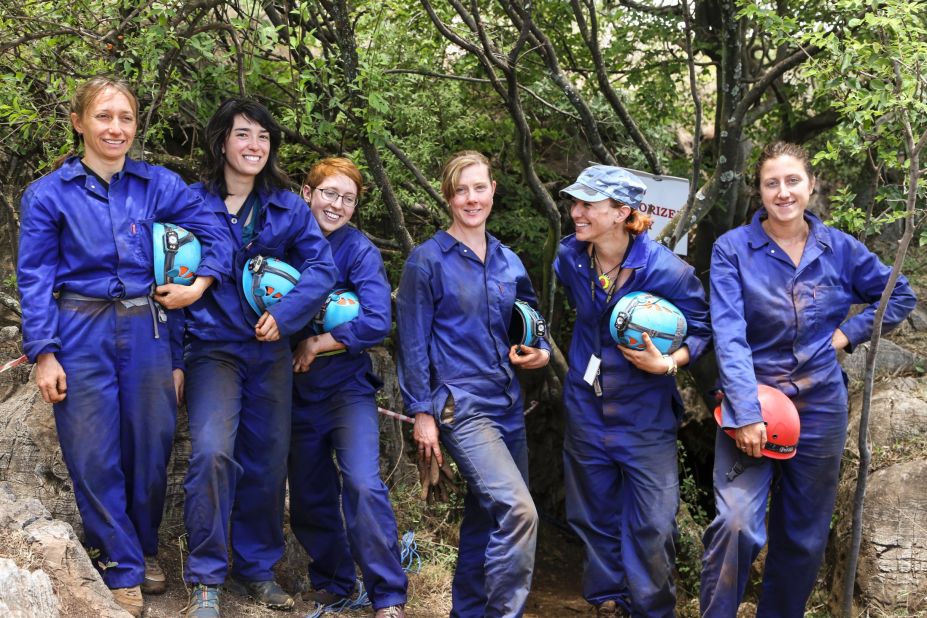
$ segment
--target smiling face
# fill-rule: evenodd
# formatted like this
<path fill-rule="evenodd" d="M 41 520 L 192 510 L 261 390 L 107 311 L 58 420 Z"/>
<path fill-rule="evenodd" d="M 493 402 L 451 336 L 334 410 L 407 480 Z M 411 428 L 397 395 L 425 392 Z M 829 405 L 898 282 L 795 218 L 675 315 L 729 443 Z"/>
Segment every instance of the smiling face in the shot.
<path fill-rule="evenodd" d="M 577 240 L 585 242 L 596 242 L 601 240 L 617 231 L 624 230 L 624 222 L 630 214 L 630 206 L 622 205 L 616 208 L 613 200 L 608 198 L 600 201 L 590 202 L 577 199 L 573 203 L 570 210 L 570 214 L 575 228 L 575 236 Z"/>
<path fill-rule="evenodd" d="M 496 183 L 490 179 L 489 170 L 485 164 L 473 164 L 462 169 L 455 185 L 453 194 L 448 200 L 452 217 L 454 224 L 464 228 L 478 228 L 484 225 L 491 212 Z"/>
<path fill-rule="evenodd" d="M 106 87 L 96 96 L 81 115 L 71 112 L 71 121 L 76 131 L 82 135 L 85 148 L 84 158 L 91 167 L 122 167 L 126 155 L 133 142 L 137 128 L 137 120 L 134 107 L 124 93 L 112 87 Z"/>
<path fill-rule="evenodd" d="M 803 220 L 803 214 L 807 206 L 814 187 L 814 178 L 809 176 L 804 163 L 791 155 L 782 155 L 767 160 L 763 163 L 759 173 L 759 190 L 762 203 L 768 214 L 768 219 L 771 223 L 784 225 Z"/>
<path fill-rule="evenodd" d="M 222 150 L 225 158 L 225 172 L 227 180 L 230 175 L 254 179 L 266 166 L 271 146 L 270 134 L 264 127 L 241 114 L 237 114 L 234 119 L 232 126 L 224 142 Z"/>
<path fill-rule="evenodd" d="M 345 175 L 340 173 L 336 173 L 328 176 L 320 182 L 318 187 L 303 186 L 303 197 L 309 203 L 310 208 L 325 237 L 345 225 L 351 220 L 356 208 L 356 202 L 359 190 L 355 182 Z M 325 194 L 333 191 L 339 195 L 333 201 L 327 198 Z M 349 206 L 345 204 L 345 199 L 353 203 Z"/>

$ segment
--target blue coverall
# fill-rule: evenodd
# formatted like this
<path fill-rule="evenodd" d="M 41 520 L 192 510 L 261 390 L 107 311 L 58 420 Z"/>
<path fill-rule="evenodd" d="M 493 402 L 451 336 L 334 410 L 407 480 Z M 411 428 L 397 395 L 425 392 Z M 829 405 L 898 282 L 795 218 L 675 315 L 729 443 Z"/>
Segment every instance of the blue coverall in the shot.
<path fill-rule="evenodd" d="M 576 314 L 569 356 L 569 372 L 563 389 L 567 420 L 564 450 L 564 470 L 568 521 L 587 547 L 583 597 L 594 606 L 613 599 L 635 616 L 673 616 L 675 605 L 675 587 L 671 577 L 675 562 L 674 542 L 679 496 L 676 441 L 678 423 L 684 410 L 674 377 L 643 372 L 625 359 L 610 336 L 609 323 L 613 306 L 626 294 L 642 290 L 667 299 L 682 311 L 688 324 L 684 341 L 693 362 L 707 349 L 710 339 L 707 302 L 693 268 L 644 234 L 632 238 L 623 267 L 633 271 L 626 283 L 613 293 L 609 303 L 606 290 L 596 283 L 597 274 L 590 260 L 587 244 L 570 235 L 563 239 L 553 267 Z M 591 355 L 600 357 L 601 398 L 583 378 Z"/>
<path fill-rule="evenodd" d="M 329 247 L 303 199 L 285 189 L 259 194 L 261 205 L 255 238 L 243 247 L 242 232 L 243 221 L 228 212 L 223 199 L 199 184 L 193 186 L 231 235 L 233 284 L 210 290 L 186 311 L 186 396 L 192 444 L 190 465 L 185 482 L 185 521 L 190 551 L 185 574 L 187 582 L 214 585 L 223 583 L 228 572 L 227 545 L 230 527 L 234 576 L 245 581 L 273 580 L 272 568 L 284 552 L 283 525 L 287 454 L 289 450 L 293 375 L 288 337 L 299 332 L 319 309 L 338 275 Z M 302 272 L 296 287 L 268 310 L 275 319 L 282 338 L 271 343 L 256 340 L 254 329 L 259 317 L 244 299 L 241 284 L 244 263 L 257 254 L 281 259 Z"/>
<path fill-rule="evenodd" d="M 778 618 L 802 617 L 824 552 L 835 501 L 841 455 L 845 444 L 848 407 L 846 381 L 830 339 L 838 326 L 850 342 L 849 350 L 870 337 L 877 303 L 891 271 L 858 240 L 824 225 L 812 213 L 804 213 L 810 232 L 798 268 L 761 226 L 766 211 L 760 210 L 750 224 L 725 233 L 714 245 L 710 272 L 712 321 L 724 396 L 722 427 L 737 428 L 763 421 L 756 390 L 758 382 L 778 389 L 791 398 L 800 413 L 800 436 L 796 456 L 788 460 L 753 459 L 740 454 L 733 439 L 719 430 L 716 439 L 714 482 L 717 515 L 705 533 L 700 608 L 705 617 L 735 617 L 748 580 L 750 566 L 767 541 L 766 520 L 768 515 L 769 545 L 757 615 Z M 899 276 L 883 319 L 886 330 L 898 325 L 913 308 L 916 300 L 905 277 Z M 870 303 L 862 312 L 844 321 L 852 304 Z M 727 475 L 738 461 L 749 465 L 730 481 Z M 767 500 L 772 486 L 772 498 L 767 516 Z"/>
<path fill-rule="evenodd" d="M 380 252 L 358 229 L 345 225 L 327 236 L 339 273 L 337 287 L 355 290 L 360 300 L 360 316 L 333 329 L 330 334 L 347 348 L 346 352 L 315 358 L 307 373 L 294 374 L 293 419 L 289 464 L 290 522 L 293 532 L 310 555 L 309 576 L 313 587 L 346 597 L 355 592 L 355 562 L 360 566 L 366 591 L 375 609 L 406 603 L 407 578 L 401 566 L 396 524 L 387 489 L 379 475 L 379 425 L 375 393 L 383 384 L 374 373 L 366 350 L 384 340 L 391 328 L 391 289 Z M 294 345 L 310 333 L 293 338 Z M 337 469 L 332 458 L 332 450 L 338 458 Z"/>
<path fill-rule="evenodd" d="M 516 297 L 536 307 L 536 298 L 523 264 L 513 252 L 487 233 L 486 261 L 482 263 L 472 250 L 442 230 L 411 252 L 404 269 L 397 298 L 397 319 L 400 339 L 399 376 L 406 414 L 428 413 L 434 415 L 440 431 L 440 439 L 468 484 L 457 563 L 452 591 L 452 617 L 522 616 L 532 577 L 537 529 L 537 513 L 528 488 L 527 447 L 520 385 L 508 357 L 509 345 L 507 333 Z M 549 344 L 542 339 L 537 347 L 550 350 Z"/>
<path fill-rule="evenodd" d="M 23 195 L 17 280 L 22 300 L 24 350 L 33 363 L 41 353 L 54 353 L 65 372 L 68 388 L 65 400 L 54 405 L 57 432 L 84 527 L 86 545 L 100 551 L 99 563 L 112 563 L 102 574 L 109 588 L 135 587 L 144 580 L 144 556 L 158 554 L 158 535 L 166 488 L 166 470 L 176 422 L 176 403 L 171 375 L 170 339 L 149 296 L 154 282 L 152 223 L 173 222 L 194 233 L 202 245 L 202 260 L 197 274 L 213 276 L 217 286 L 229 274 L 229 255 L 224 234 L 216 229 L 215 218 L 179 176 L 163 168 L 126 158 L 123 170 L 113 176 L 108 186 L 84 167 L 78 157 L 71 157 L 57 170 L 32 183 Z"/>

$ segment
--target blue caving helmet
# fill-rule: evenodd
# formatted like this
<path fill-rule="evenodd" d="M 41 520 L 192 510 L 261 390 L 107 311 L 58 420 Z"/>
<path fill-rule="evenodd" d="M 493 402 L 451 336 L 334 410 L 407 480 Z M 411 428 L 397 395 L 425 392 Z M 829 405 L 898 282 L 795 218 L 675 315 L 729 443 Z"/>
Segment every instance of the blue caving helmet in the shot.
<path fill-rule="evenodd" d="M 360 308 L 360 302 L 356 293 L 347 289 L 335 289 L 328 296 L 318 314 L 313 318 L 312 329 L 317 334 L 327 333 L 336 327 L 358 317 Z"/>
<path fill-rule="evenodd" d="M 199 242 L 193 234 L 181 227 L 168 223 L 154 222 L 152 231 L 155 281 L 157 285 L 172 283 L 183 285 L 191 285 L 195 278 L 201 259 L 201 247 Z"/>
<path fill-rule="evenodd" d="M 243 272 L 242 281 L 242 286 L 245 298 L 254 311 L 260 316 L 271 306 L 277 303 L 296 285 L 300 278 L 300 272 L 285 262 L 277 258 L 257 255 L 246 262 Z"/>
<path fill-rule="evenodd" d="M 618 301 L 612 311 L 609 325 L 611 336 L 616 343 L 635 350 L 644 350 L 645 346 L 642 335 L 645 331 L 649 335 L 655 346 L 663 354 L 670 354 L 681 347 L 687 331 L 687 325 L 684 315 L 677 307 L 665 299 L 647 292 L 640 291 L 627 294 Z"/>
<path fill-rule="evenodd" d="M 536 347 L 537 342 L 546 335 L 546 322 L 540 314 L 524 300 L 516 300 L 513 309 L 508 334 L 511 345 L 522 345 L 530 347 Z"/>

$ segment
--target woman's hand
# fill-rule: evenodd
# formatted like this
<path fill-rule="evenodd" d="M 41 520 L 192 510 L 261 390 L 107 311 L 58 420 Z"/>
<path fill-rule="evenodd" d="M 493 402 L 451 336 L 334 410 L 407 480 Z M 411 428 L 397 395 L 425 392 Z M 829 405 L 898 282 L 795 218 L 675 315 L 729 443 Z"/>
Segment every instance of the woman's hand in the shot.
<path fill-rule="evenodd" d="M 172 370 L 172 375 L 177 405 L 179 407 L 184 403 L 184 395 L 185 375 L 182 369 L 177 368 Z"/>
<path fill-rule="evenodd" d="M 645 349 L 640 351 L 631 349 L 623 346 L 617 346 L 619 350 L 628 361 L 638 369 L 652 374 L 661 375 L 666 375 L 670 369 L 667 360 L 663 358 L 663 354 L 656 347 L 647 333 L 643 333 L 643 340 L 645 345 Z"/>
<path fill-rule="evenodd" d="M 509 356 L 511 363 L 524 369 L 536 369 L 544 367 L 548 364 L 550 357 L 550 353 L 543 349 L 520 345 L 514 345 L 510 347 Z"/>
<path fill-rule="evenodd" d="M 275 318 L 269 312 L 265 311 L 258 321 L 255 327 L 255 333 L 258 341 L 270 342 L 280 340 L 280 333 Z"/>
<path fill-rule="evenodd" d="M 735 440 L 738 448 L 746 454 L 752 457 L 758 458 L 762 457 L 762 449 L 765 445 L 767 441 L 767 434 L 765 422 L 758 422 L 735 429 Z"/>
<path fill-rule="evenodd" d="M 155 289 L 154 298 L 157 302 L 167 309 L 179 309 L 190 305 L 197 301 L 205 291 L 213 282 L 214 278 L 210 276 L 199 276 L 188 286 L 172 283 L 159 286 Z"/>
<path fill-rule="evenodd" d="M 413 437 L 418 446 L 419 456 L 424 458 L 426 463 L 430 465 L 432 455 L 437 459 L 439 466 L 443 465 L 443 458 L 439 442 L 439 431 L 434 417 L 428 413 L 418 413 L 415 417 L 415 422 L 413 430 Z"/>
<path fill-rule="evenodd" d="M 836 328 L 832 336 L 832 339 L 831 343 L 835 350 L 842 350 L 848 346 L 850 342 L 845 334 L 838 328 Z"/>
<path fill-rule="evenodd" d="M 53 404 L 63 401 L 66 397 L 67 386 L 65 372 L 53 353 L 44 353 L 38 355 L 36 366 L 35 381 L 44 401 Z"/>
<path fill-rule="evenodd" d="M 315 344 L 318 337 L 310 337 L 299 342 L 293 354 L 293 371 L 296 373 L 303 373 L 308 372 L 312 363 L 315 359 L 318 353 Z"/>

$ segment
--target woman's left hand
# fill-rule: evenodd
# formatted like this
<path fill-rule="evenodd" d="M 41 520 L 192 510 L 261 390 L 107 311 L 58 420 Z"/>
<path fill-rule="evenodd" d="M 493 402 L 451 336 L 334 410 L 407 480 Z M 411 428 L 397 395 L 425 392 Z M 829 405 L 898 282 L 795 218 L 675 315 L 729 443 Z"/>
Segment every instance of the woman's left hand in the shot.
<path fill-rule="evenodd" d="M 521 345 L 514 345 L 510 347 L 509 356 L 509 360 L 515 365 L 525 369 L 536 369 L 541 368 L 547 365 L 550 357 L 550 353 L 542 349 Z"/>
<path fill-rule="evenodd" d="M 647 333 L 643 333 L 643 340 L 645 345 L 645 349 L 640 351 L 622 346 L 617 346 L 618 350 L 622 353 L 625 358 L 638 369 L 652 374 L 661 375 L 667 374 L 669 368 L 667 362 L 663 357 L 663 355 L 656 347 Z"/>
<path fill-rule="evenodd" d="M 280 340 L 280 333 L 275 318 L 269 312 L 265 311 L 258 321 L 255 327 L 256 337 L 258 341 L 270 342 Z"/>

